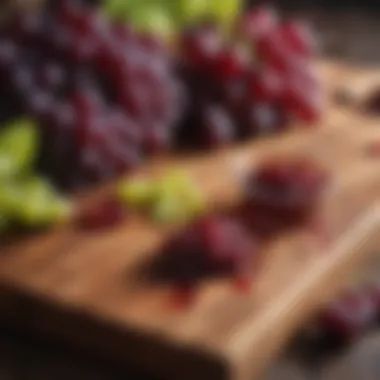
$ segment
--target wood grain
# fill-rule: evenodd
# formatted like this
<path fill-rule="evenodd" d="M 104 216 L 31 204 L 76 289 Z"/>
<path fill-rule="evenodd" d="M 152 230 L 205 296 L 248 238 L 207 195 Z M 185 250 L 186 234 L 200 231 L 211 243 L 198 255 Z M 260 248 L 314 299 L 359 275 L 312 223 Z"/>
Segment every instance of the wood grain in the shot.
<path fill-rule="evenodd" d="M 333 183 L 326 195 L 320 211 L 330 236 L 328 245 L 306 231 L 296 231 L 273 241 L 264 249 L 262 262 L 257 270 L 254 289 L 249 295 L 237 294 L 227 281 L 214 281 L 204 285 L 195 303 L 187 309 L 168 308 L 171 293 L 170 288 L 144 283 L 139 271 L 153 256 L 162 242 L 175 227 L 157 227 L 143 220 L 130 220 L 124 225 L 113 230 L 90 234 L 67 227 L 48 234 L 31 237 L 0 247 L 0 301 L 1 315 L 34 329 L 68 340 L 168 378 L 192 379 L 197 378 L 246 380 L 259 373 L 305 318 L 336 293 L 353 270 L 379 242 L 379 212 L 376 203 L 380 190 L 380 159 L 366 157 L 365 147 L 369 140 L 380 139 L 378 120 L 371 120 L 355 111 L 337 107 L 329 103 L 325 119 L 317 129 L 305 131 L 298 130 L 279 137 L 265 139 L 203 157 L 157 163 L 144 168 L 147 173 L 176 165 L 186 168 L 205 190 L 209 200 L 209 208 L 221 209 L 239 201 L 241 196 L 236 179 L 237 172 L 247 170 L 265 157 L 275 154 L 302 154 L 313 158 L 329 169 L 333 175 Z M 345 68 L 332 63 L 321 63 L 320 69 L 328 90 L 334 85 L 356 77 L 367 86 L 375 81 L 378 73 Z"/>

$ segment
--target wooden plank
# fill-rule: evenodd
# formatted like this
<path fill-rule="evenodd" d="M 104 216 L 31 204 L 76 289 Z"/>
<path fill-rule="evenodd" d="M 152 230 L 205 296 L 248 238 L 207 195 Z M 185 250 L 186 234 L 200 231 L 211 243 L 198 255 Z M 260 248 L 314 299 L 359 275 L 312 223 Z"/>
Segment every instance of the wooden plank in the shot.
<path fill-rule="evenodd" d="M 270 242 L 262 254 L 263 259 L 257 271 L 254 288 L 250 295 L 237 294 L 227 281 L 218 280 L 205 284 L 192 307 L 178 310 L 168 307 L 170 288 L 146 284 L 139 275 L 141 268 L 155 253 L 172 228 L 157 227 L 142 220 L 130 220 L 116 229 L 94 235 L 78 231 L 70 227 L 44 235 L 36 236 L 2 247 L 0 258 L 0 304 L 2 315 L 17 320 L 31 328 L 47 332 L 129 362 L 169 378 L 193 379 L 201 374 L 209 378 L 245 380 L 260 372 L 300 323 L 345 283 L 345 278 L 379 241 L 377 234 L 380 226 L 379 213 L 376 203 L 380 190 L 380 159 L 365 156 L 365 147 L 369 140 L 380 139 L 377 121 L 330 104 L 324 122 L 314 130 L 293 132 L 283 136 L 263 140 L 203 157 L 161 163 L 145 168 L 152 171 L 175 165 L 186 168 L 203 187 L 208 196 L 210 208 L 223 208 L 238 201 L 241 197 L 236 181 L 236 171 L 249 169 L 270 154 L 306 154 L 330 169 L 334 180 L 320 211 L 332 240 L 326 245 L 306 231 L 297 231 Z M 353 72 L 336 65 L 322 63 L 321 70 L 328 85 L 354 77 Z M 368 82 L 377 73 L 368 73 Z"/>

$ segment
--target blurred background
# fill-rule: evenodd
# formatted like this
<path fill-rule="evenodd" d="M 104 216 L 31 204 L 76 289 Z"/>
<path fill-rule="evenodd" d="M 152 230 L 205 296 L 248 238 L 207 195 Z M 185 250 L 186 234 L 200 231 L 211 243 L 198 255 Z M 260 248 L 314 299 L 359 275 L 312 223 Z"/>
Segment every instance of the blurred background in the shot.
<path fill-rule="evenodd" d="M 321 36 L 326 56 L 345 61 L 366 64 L 380 64 L 380 5 L 379 0 L 278 0 L 269 3 L 289 13 L 303 16 L 312 21 Z M 85 352 L 76 352 L 71 348 L 38 339 L 23 332 L 6 326 L 0 326 L 0 380 L 31 380 L 102 379 L 106 380 L 121 379 L 138 380 L 144 378 L 139 375 L 127 373 L 109 363 L 104 363 L 87 356 Z M 369 335 L 364 337 L 354 345 L 336 352 L 326 352 L 319 347 L 312 347 L 301 334 L 289 346 L 262 378 L 270 380 L 336 379 L 347 380 L 353 379 L 368 380 L 378 380 L 380 376 L 380 335 L 373 329 Z M 380 265 L 374 265 L 375 260 L 369 264 L 370 269 L 368 276 L 376 277 L 380 272 Z M 248 1 L 246 5 L 258 3 L 256 1 Z"/>

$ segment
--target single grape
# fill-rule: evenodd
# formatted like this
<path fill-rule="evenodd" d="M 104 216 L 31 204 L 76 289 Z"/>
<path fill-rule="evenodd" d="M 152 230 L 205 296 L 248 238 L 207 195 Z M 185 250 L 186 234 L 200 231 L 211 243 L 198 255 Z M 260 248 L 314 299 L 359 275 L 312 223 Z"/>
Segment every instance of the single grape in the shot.
<path fill-rule="evenodd" d="M 9 40 L 4 39 L 0 40 L 0 70 L 4 71 L 8 71 L 17 59 L 18 53 L 19 53 L 19 49 L 14 42 L 13 42 Z"/>
<path fill-rule="evenodd" d="M 248 38 L 251 43 L 254 43 L 261 39 L 269 34 L 271 34 L 277 25 L 278 21 L 278 17 L 273 9 L 264 7 L 256 7 L 258 8 L 253 8 L 244 14 L 241 20 L 239 20 L 237 27 L 239 32 L 245 37 Z"/>
<path fill-rule="evenodd" d="M 179 200 L 174 197 L 170 196 L 161 196 L 158 200 L 153 206 L 152 213 L 153 218 L 158 222 L 180 222 L 184 221 L 188 219 L 188 214 L 187 208 L 183 206 Z"/>
<path fill-rule="evenodd" d="M 128 180 L 122 179 L 118 184 L 116 190 L 118 197 L 124 202 L 131 205 L 140 206 L 144 206 L 152 202 L 154 197 L 154 186 L 151 181 L 144 179 L 140 179 Z"/>
<path fill-rule="evenodd" d="M 0 214 L 0 234 L 3 233 L 8 230 L 10 222 L 9 222 L 8 218 L 4 215 Z"/>
<path fill-rule="evenodd" d="M 214 106 L 209 106 L 204 109 L 201 115 L 201 121 L 202 131 L 201 142 L 209 147 L 215 147 L 226 144 L 234 140 L 235 134 L 234 122 L 226 111 L 222 107 Z"/>
<path fill-rule="evenodd" d="M 0 132 L 0 178 L 4 179 L 5 178 L 16 175 L 22 172 L 28 171 L 34 162 L 38 147 L 38 136 L 37 129 L 33 122 L 25 119 L 20 119 L 8 124 L 7 127 Z"/>
<path fill-rule="evenodd" d="M 32 177 L 19 182 L 17 191 L 19 198 L 16 206 L 14 206 L 12 216 L 14 220 L 28 227 L 41 227 L 65 221 L 71 216 L 71 204 L 59 196 L 57 194 L 48 182 L 38 177 Z"/>
<path fill-rule="evenodd" d="M 205 13 L 213 17 L 217 22 L 227 26 L 231 25 L 236 19 L 238 15 L 241 7 L 242 0 L 210 0 L 202 2 L 207 5 L 207 9 Z"/>
<path fill-rule="evenodd" d="M 280 32 L 283 36 L 284 42 L 288 46 L 289 50 L 296 54 L 303 56 L 310 57 L 317 51 L 317 42 L 315 38 L 314 34 L 309 26 L 303 23 L 294 21 L 285 23 L 281 27 Z"/>
<path fill-rule="evenodd" d="M 180 13 L 179 19 L 178 21 L 182 24 L 187 24 L 200 19 L 206 15 L 210 9 L 209 2 L 208 0 L 178 0 L 178 10 Z"/>
<path fill-rule="evenodd" d="M 103 9 L 107 15 L 111 16 L 112 18 L 124 20 L 126 16 L 129 11 L 130 5 L 133 2 L 130 0 L 106 0 L 103 5 Z"/>
<path fill-rule="evenodd" d="M 169 13 L 166 10 L 166 9 L 158 4 L 139 4 L 139 6 L 132 8 L 129 13 L 133 24 L 138 30 L 151 32 L 152 33 L 156 33 L 162 36 L 167 37 L 171 36 L 174 33 L 175 29 L 174 25 Z"/>

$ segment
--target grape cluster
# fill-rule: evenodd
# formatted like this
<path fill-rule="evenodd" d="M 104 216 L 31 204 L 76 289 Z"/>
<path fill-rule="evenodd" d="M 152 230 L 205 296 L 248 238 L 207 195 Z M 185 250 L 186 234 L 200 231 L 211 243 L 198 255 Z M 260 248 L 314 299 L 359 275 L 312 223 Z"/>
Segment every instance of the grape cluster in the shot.
<path fill-rule="evenodd" d="M 67 188 L 112 177 L 133 168 L 144 156 L 159 153 L 168 148 L 177 116 L 181 109 L 181 90 L 171 67 L 171 57 L 158 39 L 151 35 L 133 32 L 125 23 L 111 22 L 102 16 L 96 8 L 69 0 L 54 3 L 54 7 L 31 12 L 23 11 L 14 16 L 0 33 L 0 89 L 3 119 L 10 117 L 9 113 L 30 115 L 41 126 L 43 138 L 40 160 L 40 169 L 48 174 L 62 187 Z"/>
<path fill-rule="evenodd" d="M 316 50 L 315 41 L 311 31 L 304 25 L 294 21 L 280 21 L 269 9 L 261 8 L 249 11 L 238 23 L 233 41 L 227 41 L 215 24 L 207 23 L 200 24 L 184 32 L 181 37 L 179 71 L 189 92 L 191 101 L 179 129 L 179 141 L 192 146 L 217 146 L 237 139 L 241 139 L 267 132 L 283 130 L 292 120 L 301 121 L 308 124 L 317 121 L 321 112 L 321 92 L 311 64 L 311 60 Z"/>

